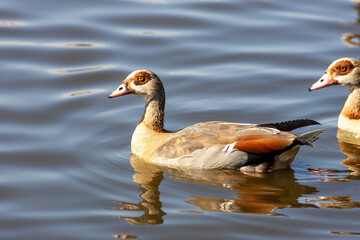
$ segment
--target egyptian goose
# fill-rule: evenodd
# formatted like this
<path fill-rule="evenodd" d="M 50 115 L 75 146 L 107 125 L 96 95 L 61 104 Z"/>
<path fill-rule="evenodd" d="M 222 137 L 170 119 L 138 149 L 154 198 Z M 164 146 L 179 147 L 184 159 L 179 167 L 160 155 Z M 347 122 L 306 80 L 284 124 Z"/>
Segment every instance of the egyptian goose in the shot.
<path fill-rule="evenodd" d="M 200 123 L 190 126 L 176 132 L 171 132 L 164 129 L 165 92 L 161 81 L 156 74 L 148 70 L 137 70 L 128 75 L 119 87 L 110 94 L 109 99 L 129 94 L 133 94 L 142 97 L 145 101 L 145 109 L 143 115 L 132 136 L 131 145 L 132 153 L 148 162 L 172 168 L 193 168 L 210 169 L 214 168 L 231 169 L 239 169 L 243 171 L 251 171 L 262 172 L 289 167 L 299 149 L 300 145 L 309 145 L 313 147 L 312 143 L 323 130 L 316 130 L 297 136 L 289 131 L 297 128 L 320 123 L 307 119 L 301 119 L 279 123 L 257 124 L 249 124 L 222 122 L 217 121 Z"/>
<path fill-rule="evenodd" d="M 352 134 L 356 134 L 359 138 L 360 134 L 360 61 L 356 59 L 350 58 L 341 58 L 334 61 L 327 69 L 322 77 L 315 83 L 309 88 L 309 91 L 320 89 L 328 86 L 335 85 L 342 85 L 348 87 L 350 90 L 349 95 L 341 112 L 338 121 L 338 128 L 346 131 Z"/>

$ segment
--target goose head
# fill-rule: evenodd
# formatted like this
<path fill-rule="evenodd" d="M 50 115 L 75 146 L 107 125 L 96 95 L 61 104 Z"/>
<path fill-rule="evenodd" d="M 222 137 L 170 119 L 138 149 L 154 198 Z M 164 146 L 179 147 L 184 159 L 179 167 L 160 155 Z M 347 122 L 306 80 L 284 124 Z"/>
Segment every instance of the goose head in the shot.
<path fill-rule="evenodd" d="M 309 91 L 316 90 L 329 86 L 334 85 L 342 85 L 352 89 L 356 88 L 360 88 L 360 61 L 356 59 L 352 58 L 341 58 L 334 61 L 327 69 L 322 77 L 315 83 L 309 88 Z"/>
<path fill-rule="evenodd" d="M 154 72 L 147 70 L 136 70 L 128 75 L 124 81 L 109 95 L 109 98 L 113 98 L 130 94 L 133 94 L 141 97 L 147 102 L 151 100 L 155 97 L 159 95 L 164 95 L 164 91 L 162 83 L 159 78 Z"/>

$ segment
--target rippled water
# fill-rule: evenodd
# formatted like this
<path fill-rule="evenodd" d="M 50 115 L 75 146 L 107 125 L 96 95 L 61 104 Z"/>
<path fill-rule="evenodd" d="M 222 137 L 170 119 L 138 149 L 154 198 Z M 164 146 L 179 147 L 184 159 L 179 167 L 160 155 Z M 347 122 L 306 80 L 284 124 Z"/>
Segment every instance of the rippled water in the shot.
<path fill-rule="evenodd" d="M 360 234 L 359 221 L 360 208 L 359 175 L 360 149 L 356 143 L 336 131 L 337 118 L 347 95 L 347 89 L 335 87 L 311 93 L 306 91 L 333 60 L 344 56 L 359 57 L 359 4 L 354 1 L 326 0 L 320 1 L 234 1 L 179 1 L 157 0 L 148 1 L 84 0 L 63 1 L 47 0 L 1 0 L 0 5 L 0 70 L 1 74 L 0 103 L 0 151 L 1 157 L 0 180 L 0 239 L 16 239 L 265 239 L 358 239 Z M 243 175 L 235 171 L 197 171 L 185 173 L 145 164 L 131 157 L 130 144 L 131 136 L 143 110 L 142 99 L 130 96 L 108 101 L 107 96 L 133 69 L 152 69 L 162 78 L 167 92 L 166 128 L 175 130 L 202 121 L 214 120 L 263 123 L 300 118 L 310 118 L 320 121 L 327 130 L 316 143 L 317 149 L 303 147 L 292 166 L 292 170 L 279 171 L 268 174 Z"/>

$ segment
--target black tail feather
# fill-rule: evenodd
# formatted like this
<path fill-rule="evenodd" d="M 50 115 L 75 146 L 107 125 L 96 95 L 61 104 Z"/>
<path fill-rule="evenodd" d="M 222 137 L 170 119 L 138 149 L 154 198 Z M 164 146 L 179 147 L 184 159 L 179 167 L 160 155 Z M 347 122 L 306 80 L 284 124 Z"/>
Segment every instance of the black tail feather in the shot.
<path fill-rule="evenodd" d="M 312 143 L 316 141 L 319 137 L 317 136 L 326 130 L 324 129 L 319 129 L 304 133 L 298 136 L 294 141 L 294 143 L 301 145 L 305 145 L 312 146 L 313 148 L 315 147 Z"/>
<path fill-rule="evenodd" d="M 314 125 L 319 125 L 320 123 L 316 121 L 309 119 L 295 119 L 297 120 L 292 120 L 288 121 L 273 123 L 260 124 L 257 126 L 264 127 L 269 127 L 277 129 L 281 131 L 291 131 L 295 129 L 307 126 Z"/>

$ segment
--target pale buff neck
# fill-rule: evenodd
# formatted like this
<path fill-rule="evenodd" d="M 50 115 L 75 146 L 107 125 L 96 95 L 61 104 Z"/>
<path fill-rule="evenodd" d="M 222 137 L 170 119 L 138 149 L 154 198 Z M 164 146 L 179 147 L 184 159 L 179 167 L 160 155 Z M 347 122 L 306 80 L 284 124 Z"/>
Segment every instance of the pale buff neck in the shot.
<path fill-rule="evenodd" d="M 341 115 L 351 120 L 356 120 L 360 119 L 360 89 L 358 88 L 354 88 L 356 89 L 350 89 L 350 91 L 349 95 L 341 112 Z"/>

